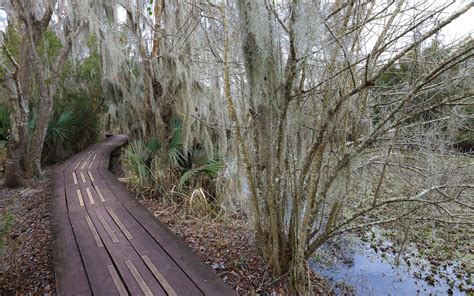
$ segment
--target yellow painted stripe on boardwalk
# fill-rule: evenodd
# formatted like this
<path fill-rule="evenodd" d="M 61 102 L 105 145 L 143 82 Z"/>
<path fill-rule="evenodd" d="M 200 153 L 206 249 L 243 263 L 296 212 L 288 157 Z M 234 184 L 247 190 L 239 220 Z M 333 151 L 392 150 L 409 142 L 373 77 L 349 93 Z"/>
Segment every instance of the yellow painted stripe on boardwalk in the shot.
<path fill-rule="evenodd" d="M 115 243 L 119 243 L 119 241 L 115 234 L 106 221 L 103 216 L 99 213 L 97 215 L 104 228 L 113 242 Z"/>
<path fill-rule="evenodd" d="M 84 207 L 84 202 L 82 194 L 79 188 L 78 190 L 77 188 L 76 192 L 79 202 L 80 206 L 83 207 Z"/>
<path fill-rule="evenodd" d="M 142 258 L 145 263 L 152 272 L 155 277 L 159 282 L 162 286 L 168 295 L 169 296 L 177 296 L 176 292 L 174 290 L 159 271 L 156 266 L 155 266 L 147 255 L 143 255 Z"/>
<path fill-rule="evenodd" d="M 81 158 L 74 168 L 74 170 L 77 170 L 81 164 L 87 157 L 87 155 L 91 152 L 87 152 L 84 157 Z"/>
<path fill-rule="evenodd" d="M 113 210 L 109 209 L 107 209 L 107 210 L 115 222 L 127 238 L 127 239 L 132 240 L 133 238 L 133 237 L 125 226 L 118 217 Z"/>
<path fill-rule="evenodd" d="M 88 170 L 88 174 L 92 182 L 96 181 L 95 180 L 91 172 L 89 171 Z"/>
<path fill-rule="evenodd" d="M 117 272 L 113 265 L 108 265 L 107 267 L 109 272 L 118 291 L 120 296 L 127 296 L 129 295 L 126 289 Z"/>
<path fill-rule="evenodd" d="M 84 169 L 87 164 L 88 160 L 88 159 L 87 157 L 85 162 L 84 160 L 83 166 L 82 164 L 81 169 Z"/>
<path fill-rule="evenodd" d="M 105 202 L 105 199 L 99 187 L 97 185 L 95 188 L 98 194 L 101 201 L 101 202 Z"/>
<path fill-rule="evenodd" d="M 80 165 L 82 161 L 81 159 L 76 165 L 75 164 L 74 170 L 77 170 Z"/>
<path fill-rule="evenodd" d="M 72 173 L 72 174 L 74 182 L 74 184 L 78 185 L 76 184 L 78 184 L 77 177 L 75 172 Z"/>
<path fill-rule="evenodd" d="M 91 160 L 89 166 L 88 164 L 88 169 L 91 169 L 92 166 L 96 157 L 96 154 L 94 154 L 93 158 Z"/>
<path fill-rule="evenodd" d="M 126 260 L 125 262 L 130 271 L 131 271 L 132 275 L 140 287 L 145 296 L 152 296 L 153 294 L 152 292 L 140 274 L 134 265 L 131 260 Z"/>
<path fill-rule="evenodd" d="M 86 187 L 86 191 L 90 202 L 91 204 L 95 204 L 95 200 L 93 198 L 91 191 L 89 187 Z"/>
<path fill-rule="evenodd" d="M 92 222 L 91 218 L 88 216 L 90 215 L 86 215 L 85 218 L 88 225 L 93 235 L 95 241 L 98 247 L 103 247 L 103 244 L 97 231 L 95 227 Z"/>
<path fill-rule="evenodd" d="M 83 183 L 86 183 L 86 180 L 84 175 L 83 172 L 80 172 L 81 178 Z"/>

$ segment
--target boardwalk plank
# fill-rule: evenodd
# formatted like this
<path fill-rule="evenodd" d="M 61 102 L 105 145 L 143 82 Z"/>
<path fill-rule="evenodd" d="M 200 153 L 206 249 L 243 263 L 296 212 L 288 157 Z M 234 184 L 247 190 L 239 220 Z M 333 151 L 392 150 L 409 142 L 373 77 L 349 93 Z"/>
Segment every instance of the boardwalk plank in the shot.
<path fill-rule="evenodd" d="M 50 213 L 54 244 L 55 267 L 58 291 L 58 295 L 237 295 L 227 286 L 178 238 L 132 197 L 124 185 L 119 182 L 108 170 L 111 152 L 126 141 L 128 137 L 119 135 L 110 137 L 77 154 L 56 168 Z"/>
<path fill-rule="evenodd" d="M 209 266 L 203 263 L 183 241 L 177 237 L 153 215 L 141 205 L 133 199 L 127 198 L 125 194 L 128 194 L 126 187 L 115 179 L 108 179 L 109 186 L 119 200 L 121 200 L 124 206 L 130 213 L 154 239 L 184 271 L 187 275 L 202 292 L 206 295 L 230 295 L 225 293 L 229 293 L 229 289 L 227 285 L 210 270 Z"/>
<path fill-rule="evenodd" d="M 125 285 L 132 295 L 139 295 L 143 294 L 142 286 L 140 284 L 136 279 L 136 277 L 125 261 L 131 260 L 148 287 L 153 289 L 153 295 L 166 295 L 151 273 L 147 269 L 145 265 L 132 246 L 128 242 L 128 241 L 121 233 L 119 229 L 115 227 L 114 223 L 107 214 L 104 208 L 92 208 L 89 215 L 96 225 L 102 239 L 118 271 L 122 276 Z M 114 241 L 112 237 L 111 237 L 101 221 L 100 216 L 104 219 L 117 241 Z"/>
<path fill-rule="evenodd" d="M 87 214 L 85 213 L 74 213 L 70 215 L 72 224 L 76 237 L 81 238 L 77 240 L 82 257 L 84 266 L 86 270 L 91 287 L 94 295 L 107 295 L 117 291 L 115 285 L 111 276 L 109 276 L 108 266 L 113 264 L 109 257 L 106 248 L 98 246 L 90 229 L 87 224 L 86 220 Z M 73 294 L 66 293 L 62 295 L 71 295 Z"/>
<path fill-rule="evenodd" d="M 63 182 L 62 171 L 54 176 L 53 185 L 54 190 L 52 196 L 52 201 L 50 204 L 50 211 L 51 215 L 50 224 L 52 230 L 53 244 L 53 255 L 55 259 L 54 267 L 56 280 L 56 289 L 58 294 L 66 295 L 66 291 L 75 295 L 92 295 L 91 290 L 81 257 L 68 216 Z"/>
<path fill-rule="evenodd" d="M 200 291 L 175 262 L 162 248 L 130 214 L 126 209 L 118 207 L 107 206 L 107 210 L 113 210 L 123 223 L 127 225 L 129 231 L 134 238 L 130 242 L 141 256 L 147 256 L 155 265 L 159 267 L 158 270 L 166 280 L 166 282 L 175 287 L 175 292 L 179 295 L 202 295 Z M 149 267 L 150 271 L 154 271 Z"/>

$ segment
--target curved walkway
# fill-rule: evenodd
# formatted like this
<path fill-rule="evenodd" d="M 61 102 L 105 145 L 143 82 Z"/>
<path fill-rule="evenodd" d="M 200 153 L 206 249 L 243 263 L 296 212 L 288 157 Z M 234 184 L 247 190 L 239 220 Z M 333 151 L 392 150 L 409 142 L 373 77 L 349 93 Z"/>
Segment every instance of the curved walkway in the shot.
<path fill-rule="evenodd" d="M 232 295 L 237 294 L 223 283 L 188 247 L 162 224 L 147 210 L 134 200 L 124 185 L 120 183 L 108 169 L 110 155 L 112 151 L 126 142 L 128 137 L 120 135 L 110 137 L 74 156 L 56 169 L 51 206 L 51 220 L 54 242 L 55 269 L 58 295 Z"/>

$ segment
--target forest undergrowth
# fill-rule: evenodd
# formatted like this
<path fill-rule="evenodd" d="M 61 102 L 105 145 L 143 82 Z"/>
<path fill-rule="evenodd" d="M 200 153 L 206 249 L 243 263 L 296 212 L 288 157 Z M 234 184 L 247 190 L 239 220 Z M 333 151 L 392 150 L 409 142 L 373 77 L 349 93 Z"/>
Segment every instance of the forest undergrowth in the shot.
<path fill-rule="evenodd" d="M 150 191 L 141 189 L 131 183 L 134 178 L 127 178 L 131 173 L 124 164 L 125 151 L 131 147 L 118 148 L 113 152 L 110 169 L 122 182 L 126 183 L 131 191 L 135 193 L 137 199 L 176 235 L 183 239 L 222 280 L 233 288 L 241 295 L 270 295 L 274 293 L 278 295 L 290 295 L 288 275 L 277 278 L 273 277 L 268 265 L 263 259 L 256 246 L 255 239 L 247 215 L 240 211 L 224 211 L 214 212 L 215 206 L 185 202 L 191 197 L 192 193 L 188 192 L 188 196 L 183 193 L 170 194 L 165 198 L 156 194 L 150 196 Z M 313 290 L 316 295 L 332 295 L 330 283 L 316 273 L 312 273 L 313 285 Z"/>
<path fill-rule="evenodd" d="M 474 1 L 401 0 L 397 1 L 312 1 L 292 0 L 270 1 L 238 0 L 227 1 L 175 0 L 100 1 L 80 0 L 0 0 L 0 147 L 5 152 L 4 171 L 5 187 L 13 188 L 43 177 L 42 167 L 72 155 L 97 140 L 99 135 L 109 132 L 129 135 L 130 143 L 122 152 L 123 182 L 158 215 L 190 242 L 205 243 L 200 239 L 208 234 L 214 258 L 204 258 L 229 284 L 243 289 L 288 286 L 288 291 L 304 295 L 313 290 L 310 258 L 333 239 L 380 226 L 400 250 L 417 241 L 423 257 L 467 261 L 465 271 L 469 273 L 472 251 L 466 231 L 474 225 L 472 154 L 474 147 L 473 33 L 471 23 Z M 237 233 L 244 237 L 237 246 L 225 245 L 229 249 L 251 250 L 262 257 L 256 274 L 264 281 L 244 281 L 237 264 L 224 262 L 219 243 L 232 242 Z M 214 230 L 208 232 L 193 225 L 193 221 Z M 226 274 L 229 265 L 238 276 Z"/>

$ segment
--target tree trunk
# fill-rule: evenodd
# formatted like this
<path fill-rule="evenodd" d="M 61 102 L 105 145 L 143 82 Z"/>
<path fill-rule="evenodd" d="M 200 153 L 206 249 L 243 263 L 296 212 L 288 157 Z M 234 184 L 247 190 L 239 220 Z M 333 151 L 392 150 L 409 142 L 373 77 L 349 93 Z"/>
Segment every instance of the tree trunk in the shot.
<path fill-rule="evenodd" d="M 45 12 L 43 16 L 40 20 L 36 19 L 31 12 L 31 5 L 22 6 L 19 1 L 12 1 L 12 4 L 18 16 L 22 16 L 24 21 L 20 23 L 19 29 L 21 38 L 20 53 L 19 62 L 17 72 L 17 76 L 21 89 L 21 96 L 18 97 L 18 113 L 16 117 L 17 120 L 19 153 L 19 162 L 21 167 L 24 171 L 28 171 L 29 161 L 30 136 L 28 127 L 29 117 L 29 100 L 31 92 L 32 82 L 32 76 L 33 70 L 30 58 L 31 47 L 31 43 L 36 46 L 49 26 L 55 4 L 53 2 L 45 6 Z"/>
<path fill-rule="evenodd" d="M 21 88 L 17 75 L 15 71 L 14 77 L 15 91 L 16 95 L 12 95 L 10 99 L 10 119 L 11 125 L 10 132 L 10 136 L 7 147 L 7 153 L 5 165 L 5 186 L 11 188 L 17 187 L 21 185 L 20 177 L 21 173 L 20 164 L 21 144 L 21 130 L 22 126 L 21 115 L 22 117 L 21 108 L 21 102 L 24 100 L 22 95 Z M 11 56 L 10 57 L 17 67 L 17 65 Z"/>
<path fill-rule="evenodd" d="M 62 70 L 71 48 L 73 39 L 77 36 L 82 29 L 84 24 L 83 21 L 79 24 L 75 31 L 71 31 L 66 38 L 65 43 L 53 67 L 50 75 L 46 76 L 45 68 L 36 50 L 36 44 L 39 39 L 38 34 L 42 34 L 46 29 L 41 30 L 37 27 L 32 27 L 27 21 L 25 25 L 27 29 L 29 49 L 29 59 L 35 74 L 36 81 L 38 85 L 40 98 L 39 103 L 40 106 L 38 111 L 37 122 L 34 133 L 31 137 L 31 143 L 28 155 L 28 159 L 26 172 L 26 176 L 30 178 L 34 176 L 42 177 L 41 163 L 42 153 L 44 142 L 53 105 L 53 97 L 58 86 L 59 75 Z M 35 23 L 36 26 L 40 26 L 42 23 Z"/>
<path fill-rule="evenodd" d="M 7 147 L 7 155 L 5 165 L 5 186 L 12 188 L 17 187 L 21 185 L 20 174 L 21 173 L 19 164 L 21 149 L 22 132 L 27 127 L 21 119 L 24 114 L 22 106 L 24 99 L 22 91 L 22 87 L 18 75 L 19 75 L 20 67 L 6 46 L 4 46 L 3 50 L 10 63 L 14 66 L 15 70 L 9 79 L 11 86 L 5 85 L 5 90 L 10 92 L 9 98 L 10 112 L 10 121 L 11 125 L 10 130 L 10 135 Z"/>
<path fill-rule="evenodd" d="M 52 109 L 53 101 L 52 97 L 48 92 L 44 93 L 40 90 L 40 98 L 41 105 L 38 111 L 38 117 L 35 130 L 32 136 L 31 142 L 31 146 L 29 150 L 29 156 L 27 169 L 26 174 L 27 177 L 30 178 L 34 176 L 41 177 L 43 174 L 41 167 L 41 159 L 44 141 L 46 136 L 47 131 L 48 123 Z"/>
<path fill-rule="evenodd" d="M 20 177 L 20 173 L 21 173 L 19 164 L 21 149 L 20 139 L 19 118 L 21 116 L 20 111 L 17 100 L 21 100 L 21 92 L 18 92 L 18 96 L 11 96 L 10 101 L 10 120 L 11 124 L 10 135 L 8 142 L 7 148 L 7 152 L 5 164 L 5 186 L 9 188 L 13 188 L 17 187 L 21 185 Z M 14 84 L 19 87 L 18 79 Z M 15 72 L 15 80 L 17 78 Z"/>
<path fill-rule="evenodd" d="M 29 123 L 29 100 L 31 92 L 32 74 L 32 69 L 29 57 L 29 48 L 26 28 L 22 25 L 20 28 L 20 33 L 22 37 L 22 42 L 20 48 L 19 67 L 18 78 L 21 83 L 21 89 L 22 95 L 18 102 L 19 108 L 19 113 L 17 118 L 18 122 L 20 167 L 23 171 L 27 170 L 28 163 L 29 139 L 30 138 L 28 125 Z"/>
<path fill-rule="evenodd" d="M 17 187 L 21 185 L 20 178 L 20 169 L 19 165 L 20 153 L 21 152 L 20 147 L 21 147 L 19 141 L 20 137 L 18 131 L 18 129 L 14 120 L 15 115 L 11 115 L 15 112 L 12 111 L 10 116 L 12 124 L 10 136 L 7 147 L 7 154 L 5 164 L 5 186 L 9 188 L 13 188 Z"/>

